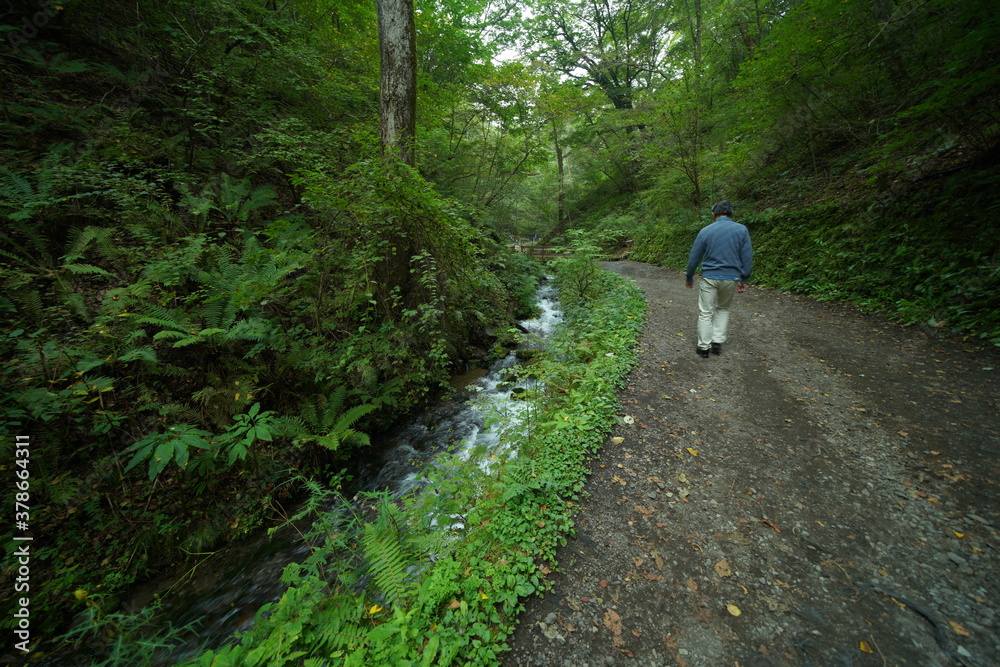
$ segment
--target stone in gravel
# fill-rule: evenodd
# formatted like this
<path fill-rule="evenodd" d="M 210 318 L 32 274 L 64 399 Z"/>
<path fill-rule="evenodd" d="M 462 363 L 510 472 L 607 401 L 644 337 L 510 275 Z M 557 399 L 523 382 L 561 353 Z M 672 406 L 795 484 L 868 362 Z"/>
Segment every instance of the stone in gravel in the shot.
<path fill-rule="evenodd" d="M 960 567 L 967 567 L 967 561 L 961 556 L 953 552 L 947 552 L 947 558 Z"/>
<path fill-rule="evenodd" d="M 557 619 L 557 614 L 555 613 L 549 613 L 546 617 L 545 619 L 545 623 L 549 625 L 556 623 Z"/>

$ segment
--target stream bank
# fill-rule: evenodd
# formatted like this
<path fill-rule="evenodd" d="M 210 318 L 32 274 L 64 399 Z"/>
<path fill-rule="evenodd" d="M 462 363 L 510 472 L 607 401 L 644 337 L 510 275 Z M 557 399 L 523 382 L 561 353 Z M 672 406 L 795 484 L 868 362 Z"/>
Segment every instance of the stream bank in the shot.
<path fill-rule="evenodd" d="M 367 462 L 357 467 L 357 478 L 351 485 L 357 493 L 387 491 L 398 498 L 411 493 L 419 493 L 424 480 L 421 474 L 426 466 L 448 467 L 453 457 L 465 461 L 475 452 L 483 450 L 491 453 L 487 460 L 511 455 L 499 431 L 515 427 L 526 405 L 516 397 L 527 388 L 526 381 L 513 381 L 508 374 L 519 362 L 517 349 L 485 369 L 469 372 L 452 380 L 455 391 L 375 439 Z M 199 563 L 192 574 L 160 581 L 142 588 L 127 606 L 129 612 L 138 611 L 164 591 L 180 586 L 182 590 L 171 593 L 159 611 L 158 625 L 170 624 L 176 628 L 197 624 L 202 628 L 175 651 L 162 657 L 161 664 L 170 665 L 226 643 L 234 634 L 251 628 L 258 608 L 279 599 L 286 586 L 279 578 L 286 565 L 303 561 L 310 551 L 293 526 L 285 525 L 273 532 L 219 551 Z M 541 348 L 563 319 L 557 292 L 551 284 L 545 281 L 536 291 L 537 317 L 519 322 L 524 334 L 519 349 Z M 490 423 L 490 417 L 501 417 L 500 423 Z M 74 660 L 51 664 L 77 664 Z"/>

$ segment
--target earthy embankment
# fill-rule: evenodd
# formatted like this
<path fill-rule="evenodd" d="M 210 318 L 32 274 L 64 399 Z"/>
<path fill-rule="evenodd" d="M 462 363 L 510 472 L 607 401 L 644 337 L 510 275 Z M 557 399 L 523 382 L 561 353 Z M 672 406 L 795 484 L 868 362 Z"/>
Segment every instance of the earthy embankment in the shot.
<path fill-rule="evenodd" d="M 850 309 L 753 287 L 735 301 L 728 342 L 722 355 L 703 360 L 694 354 L 695 292 L 686 290 L 678 272 L 625 261 L 606 266 L 639 282 L 652 306 L 639 361 L 620 394 L 622 420 L 593 464 L 573 539 L 560 551 L 553 592 L 527 604 L 504 664 L 582 667 L 605 665 L 992 665 L 1000 656 L 998 532 L 1000 354 L 995 349 L 950 340 L 934 330 L 901 327 Z"/>

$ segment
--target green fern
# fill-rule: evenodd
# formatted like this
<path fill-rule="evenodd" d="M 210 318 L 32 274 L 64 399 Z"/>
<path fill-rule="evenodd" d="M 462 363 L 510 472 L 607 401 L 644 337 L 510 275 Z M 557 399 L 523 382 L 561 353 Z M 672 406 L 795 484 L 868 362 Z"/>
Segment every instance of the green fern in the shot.
<path fill-rule="evenodd" d="M 77 275 L 82 275 L 86 274 L 93 275 L 98 275 L 104 277 L 114 277 L 114 275 L 106 270 L 99 267 L 88 264 L 64 264 L 61 268 L 71 273 Z"/>
<path fill-rule="evenodd" d="M 233 180 L 229 175 L 224 173 L 220 176 L 219 187 L 219 204 L 218 208 L 230 223 L 247 221 L 252 213 L 261 208 L 274 204 L 276 193 L 274 186 L 266 185 L 253 189 L 248 178 Z"/>
<path fill-rule="evenodd" d="M 396 505 L 383 496 L 380 501 L 378 515 L 375 522 L 365 524 L 362 537 L 367 569 L 381 595 L 388 604 L 393 605 L 401 604 L 405 606 L 414 588 L 413 577 L 407 570 L 416 564 L 408 547 L 404 529 L 405 516 Z"/>
<path fill-rule="evenodd" d="M 302 443 L 314 441 L 335 452 L 343 445 L 370 446 L 370 439 L 368 435 L 352 428 L 361 419 L 381 406 L 377 403 L 367 403 L 343 410 L 348 391 L 343 387 L 338 387 L 328 396 L 317 396 L 305 410 L 302 416 L 307 425 L 308 431 L 298 438 L 297 443 Z"/>

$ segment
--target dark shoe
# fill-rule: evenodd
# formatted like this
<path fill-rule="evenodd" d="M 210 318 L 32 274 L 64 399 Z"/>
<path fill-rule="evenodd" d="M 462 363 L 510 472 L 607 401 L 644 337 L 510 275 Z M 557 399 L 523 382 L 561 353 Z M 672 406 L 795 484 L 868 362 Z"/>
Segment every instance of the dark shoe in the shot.
<path fill-rule="evenodd" d="M 696 351 L 699 356 L 703 358 L 708 358 L 709 356 L 709 350 L 705 349 L 705 350 L 698 348 L 696 348 Z"/>
<path fill-rule="evenodd" d="M 711 352 L 716 355 L 721 355 L 722 344 L 713 342 L 711 345 Z"/>

